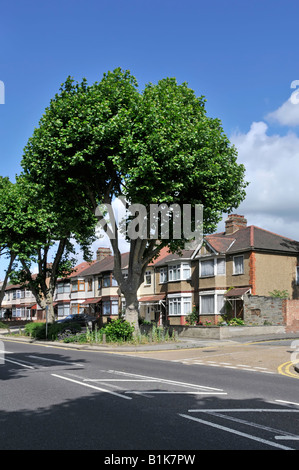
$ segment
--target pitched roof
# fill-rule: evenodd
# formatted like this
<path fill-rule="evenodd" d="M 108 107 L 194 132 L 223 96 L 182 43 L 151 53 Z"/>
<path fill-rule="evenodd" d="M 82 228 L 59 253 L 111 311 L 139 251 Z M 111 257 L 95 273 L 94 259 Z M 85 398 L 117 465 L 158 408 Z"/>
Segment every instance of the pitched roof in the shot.
<path fill-rule="evenodd" d="M 252 225 L 245 228 L 242 228 L 233 233 L 228 236 L 225 235 L 225 232 L 209 235 L 205 237 L 208 243 L 219 253 L 231 253 L 249 250 L 259 250 L 271 252 L 277 252 L 293 254 L 299 254 L 299 242 Z"/>
<path fill-rule="evenodd" d="M 99 261 L 95 261 L 91 266 L 84 270 L 79 273 L 83 276 L 96 275 L 106 271 L 113 271 L 114 267 L 114 256 L 110 255 Z M 126 268 L 128 266 L 129 254 L 130 253 L 123 253 L 122 255 L 121 253 L 122 264 L 122 268 Z"/>
<path fill-rule="evenodd" d="M 192 255 L 194 252 L 194 250 L 183 250 L 182 249 L 181 254 L 177 253 L 170 253 L 161 259 L 156 263 L 155 262 L 155 266 L 161 266 L 173 261 L 179 260 L 190 259 Z"/>
<path fill-rule="evenodd" d="M 94 261 L 90 262 L 83 262 L 76 266 L 75 267 L 71 274 L 68 276 L 66 277 L 75 277 L 79 275 L 82 272 L 93 265 L 96 262 Z"/>

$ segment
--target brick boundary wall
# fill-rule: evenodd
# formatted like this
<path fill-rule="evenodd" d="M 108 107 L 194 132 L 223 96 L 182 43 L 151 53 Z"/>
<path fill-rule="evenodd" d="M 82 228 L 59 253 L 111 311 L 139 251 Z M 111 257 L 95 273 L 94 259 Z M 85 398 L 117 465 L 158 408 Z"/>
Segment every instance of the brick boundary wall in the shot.
<path fill-rule="evenodd" d="M 262 296 L 250 295 L 248 296 L 244 296 L 244 321 L 246 325 L 255 325 L 257 326 L 272 325 L 276 326 L 281 325 L 285 326 L 287 332 L 299 332 L 299 299 L 284 299 Z"/>
<path fill-rule="evenodd" d="M 244 296 L 244 321 L 246 325 L 254 325 L 258 326 L 271 325 L 281 325 L 285 324 L 283 300 L 279 298 L 268 297 L 264 296 L 248 295 L 250 296 Z"/>
<path fill-rule="evenodd" d="M 287 332 L 299 332 L 299 300 L 297 299 L 288 299 L 283 302 L 283 306 L 284 320 Z"/>

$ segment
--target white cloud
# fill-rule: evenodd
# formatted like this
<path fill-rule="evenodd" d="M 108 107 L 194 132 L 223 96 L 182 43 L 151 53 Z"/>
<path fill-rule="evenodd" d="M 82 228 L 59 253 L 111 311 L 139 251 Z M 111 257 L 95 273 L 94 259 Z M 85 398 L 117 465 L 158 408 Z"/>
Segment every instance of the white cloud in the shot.
<path fill-rule="evenodd" d="M 267 134 L 268 126 L 265 122 L 254 122 L 247 133 L 236 133 L 229 138 L 238 150 L 238 161 L 244 164 L 246 169 L 246 180 L 250 182 L 247 188 L 247 196 L 245 200 L 236 211 L 240 214 L 244 214 L 250 224 L 256 225 L 294 239 L 299 240 L 299 215 L 298 192 L 299 170 L 299 138 L 295 133 L 291 132 L 284 136 Z"/>
<path fill-rule="evenodd" d="M 276 122 L 282 125 L 287 126 L 293 126 L 291 127 L 299 126 L 299 103 L 294 102 L 290 97 L 287 101 L 282 104 L 278 109 L 270 113 L 266 116 L 266 120 L 270 122 Z"/>

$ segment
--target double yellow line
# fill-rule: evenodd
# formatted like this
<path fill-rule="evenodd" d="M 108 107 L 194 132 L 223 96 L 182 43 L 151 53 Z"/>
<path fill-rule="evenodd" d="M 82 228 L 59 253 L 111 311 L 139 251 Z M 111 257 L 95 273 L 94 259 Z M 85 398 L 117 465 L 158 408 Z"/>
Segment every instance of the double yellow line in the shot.
<path fill-rule="evenodd" d="M 294 370 L 294 367 L 295 363 L 290 361 L 280 365 L 278 368 L 278 372 L 283 375 L 299 379 L 299 373 Z M 289 369 L 293 368 L 293 372 Z"/>

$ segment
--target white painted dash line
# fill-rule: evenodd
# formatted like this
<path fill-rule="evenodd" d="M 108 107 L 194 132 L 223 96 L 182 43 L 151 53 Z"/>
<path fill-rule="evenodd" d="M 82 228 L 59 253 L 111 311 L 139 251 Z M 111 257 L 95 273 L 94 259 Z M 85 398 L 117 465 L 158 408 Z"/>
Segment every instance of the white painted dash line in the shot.
<path fill-rule="evenodd" d="M 275 400 L 275 402 L 286 404 L 291 405 L 299 406 L 299 403 L 295 402 L 293 402 L 282 400 Z"/>
<path fill-rule="evenodd" d="M 124 399 L 128 399 L 131 400 L 132 398 L 109 390 L 105 389 L 89 384 L 85 383 L 72 379 L 62 376 L 55 374 L 50 374 L 54 377 L 55 377 L 81 385 L 87 387 L 91 388 L 95 390 L 110 394 Z"/>
<path fill-rule="evenodd" d="M 26 368 L 33 369 L 34 369 L 34 367 L 26 364 L 11 360 L 10 360 L 6 358 L 5 357 L 5 361 L 8 362 L 21 366 Z"/>
<path fill-rule="evenodd" d="M 83 365 L 82 364 L 69 362 L 55 359 L 42 357 L 43 356 L 37 356 L 31 355 L 27 357 L 37 359 L 43 361 L 45 361 L 59 363 L 67 365 L 78 366 L 83 367 Z"/>
<path fill-rule="evenodd" d="M 144 393 L 145 393 L 151 394 L 150 395 L 154 394 L 158 395 L 159 394 L 175 394 L 186 395 L 184 394 L 193 395 L 227 395 L 227 393 L 225 392 L 217 392 L 197 391 L 153 391 L 149 390 L 151 391 L 145 391 Z M 129 393 L 136 394 L 143 394 L 143 393 L 142 391 L 134 391 L 130 390 L 125 392 L 127 394 L 131 394 Z"/>
<path fill-rule="evenodd" d="M 228 432 L 243 437 L 247 439 L 250 439 L 258 442 L 264 444 L 284 450 L 294 450 L 294 449 L 277 443 L 254 436 L 247 433 L 241 432 L 234 429 L 230 428 L 220 425 L 191 416 L 181 414 L 178 415 L 180 416 L 187 419 L 216 428 L 222 431 Z"/>

